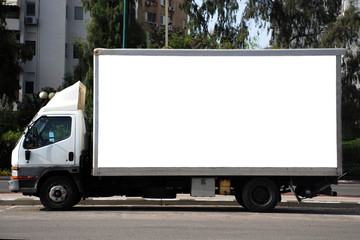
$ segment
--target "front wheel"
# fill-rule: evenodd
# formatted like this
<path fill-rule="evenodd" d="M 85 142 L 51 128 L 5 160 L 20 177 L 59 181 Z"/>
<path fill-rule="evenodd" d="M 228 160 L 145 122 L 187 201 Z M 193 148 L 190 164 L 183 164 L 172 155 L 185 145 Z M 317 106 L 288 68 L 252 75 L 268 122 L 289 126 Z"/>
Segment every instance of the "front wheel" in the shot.
<path fill-rule="evenodd" d="M 49 210 L 68 210 L 77 203 L 78 198 L 79 194 L 74 183 L 69 178 L 62 176 L 58 176 L 56 177 L 52 177 L 46 180 L 42 185 L 40 189 L 40 195 L 39 193 L 40 200 L 44 207 Z"/>
<path fill-rule="evenodd" d="M 274 183 L 274 182 L 267 178 L 254 178 L 245 184 L 242 193 L 242 197 L 244 204 L 250 211 L 259 212 L 264 212 L 273 210 L 279 201 L 279 195 L 280 197 L 279 189 Z"/>

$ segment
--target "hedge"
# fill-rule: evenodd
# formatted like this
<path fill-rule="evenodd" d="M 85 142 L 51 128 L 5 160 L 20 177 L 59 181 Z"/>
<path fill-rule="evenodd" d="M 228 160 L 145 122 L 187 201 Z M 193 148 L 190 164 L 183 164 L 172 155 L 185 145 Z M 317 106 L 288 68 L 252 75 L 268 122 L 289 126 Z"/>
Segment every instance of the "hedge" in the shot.
<path fill-rule="evenodd" d="M 360 138 L 350 141 L 344 141 L 342 145 L 343 151 L 343 173 L 347 172 L 347 173 L 344 177 L 344 179 L 360 179 Z"/>
<path fill-rule="evenodd" d="M 0 136 L 0 169 L 10 169 L 11 167 L 11 155 L 12 151 L 15 146 L 16 143 L 20 136 L 21 136 L 22 132 L 21 130 L 13 131 L 9 130 L 1 135 Z"/>

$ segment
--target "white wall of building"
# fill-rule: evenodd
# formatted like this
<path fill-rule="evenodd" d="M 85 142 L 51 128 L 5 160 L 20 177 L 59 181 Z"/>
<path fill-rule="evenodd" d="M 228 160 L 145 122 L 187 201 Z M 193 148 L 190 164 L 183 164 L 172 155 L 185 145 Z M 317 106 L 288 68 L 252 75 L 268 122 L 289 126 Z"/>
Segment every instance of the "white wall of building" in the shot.
<path fill-rule="evenodd" d="M 19 6 L 21 9 L 20 20 L 19 18 L 21 36 L 20 41 L 26 43 L 30 42 L 35 43 L 35 54 L 32 60 L 27 62 L 23 66 L 23 73 L 19 84 L 23 87 L 20 91 L 20 101 L 23 94 L 38 93 L 43 87 L 51 87 L 56 89 L 62 85 L 64 75 L 68 72 L 72 74 L 74 67 L 79 61 L 73 57 L 73 38 L 81 38 L 85 40 L 86 36 L 85 24 L 90 22 L 90 15 L 83 13 L 83 20 L 74 20 L 75 7 L 82 7 L 80 0 L 19 0 Z M 35 19 L 34 24 L 25 23 L 28 14 L 27 7 L 29 3 L 35 4 L 35 12 L 34 16 L 29 16 Z"/>
<path fill-rule="evenodd" d="M 38 89 L 45 87 L 51 87 L 55 88 L 61 85 L 62 80 L 65 70 L 65 63 L 66 17 L 66 1 L 52 0 L 48 0 L 42 1 L 38 0 L 39 3 L 38 43 L 38 64 L 37 69 L 39 81 L 37 85 Z"/>
<path fill-rule="evenodd" d="M 81 20 L 75 19 L 75 8 L 78 7 L 82 7 L 80 0 L 68 0 L 67 29 L 67 35 L 66 39 L 67 45 L 67 59 L 65 68 L 66 72 L 68 72 L 72 73 L 73 71 L 74 66 L 78 63 L 78 59 L 74 58 L 73 56 L 74 46 L 73 42 L 75 38 L 79 38 L 83 40 L 84 42 L 86 39 L 86 25 L 91 22 L 90 21 L 90 13 L 88 12 L 83 12 L 83 20 Z"/>

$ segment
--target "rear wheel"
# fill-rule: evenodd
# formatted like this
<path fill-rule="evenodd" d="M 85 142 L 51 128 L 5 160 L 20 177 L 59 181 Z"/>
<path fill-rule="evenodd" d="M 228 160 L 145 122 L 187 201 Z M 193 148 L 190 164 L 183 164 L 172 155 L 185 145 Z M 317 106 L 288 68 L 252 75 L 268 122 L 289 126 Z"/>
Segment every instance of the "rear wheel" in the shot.
<path fill-rule="evenodd" d="M 72 180 L 66 177 L 62 176 L 58 176 L 56 177 L 52 177 L 48 179 L 43 183 L 41 187 L 39 196 L 42 203 L 46 209 L 51 210 L 68 210 L 78 202 L 79 198 L 79 194 L 75 185 Z"/>
<path fill-rule="evenodd" d="M 244 208 L 247 209 L 247 208 L 244 203 L 242 193 L 242 188 L 237 188 L 235 191 L 235 198 L 239 205 L 240 205 Z"/>
<path fill-rule="evenodd" d="M 245 184 L 242 193 L 242 197 L 244 204 L 249 211 L 260 212 L 264 212 L 273 210 L 279 201 L 279 197 L 280 195 L 278 187 L 268 178 L 254 178 Z"/>

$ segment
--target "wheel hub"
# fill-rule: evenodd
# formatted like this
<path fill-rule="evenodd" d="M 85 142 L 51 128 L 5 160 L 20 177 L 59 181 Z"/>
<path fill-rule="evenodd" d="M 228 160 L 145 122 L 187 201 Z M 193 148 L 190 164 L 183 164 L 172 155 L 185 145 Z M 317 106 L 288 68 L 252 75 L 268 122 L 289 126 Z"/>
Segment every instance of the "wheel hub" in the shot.
<path fill-rule="evenodd" d="M 54 185 L 56 186 L 52 186 L 49 192 L 49 198 L 54 202 L 58 203 L 63 202 L 66 198 L 68 194 L 67 190 L 66 189 L 63 185 Z"/>

